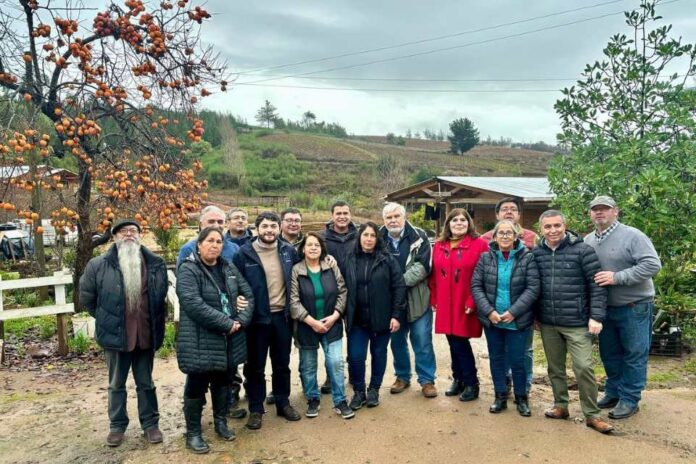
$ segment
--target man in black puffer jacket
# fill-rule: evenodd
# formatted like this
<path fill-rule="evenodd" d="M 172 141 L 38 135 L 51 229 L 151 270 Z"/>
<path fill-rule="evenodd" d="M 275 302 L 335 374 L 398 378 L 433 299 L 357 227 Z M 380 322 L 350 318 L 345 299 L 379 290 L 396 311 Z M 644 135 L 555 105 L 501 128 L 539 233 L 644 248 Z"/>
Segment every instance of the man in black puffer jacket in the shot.
<path fill-rule="evenodd" d="M 582 410 L 586 418 L 586 425 L 602 433 L 608 433 L 614 428 L 600 417 L 597 402 L 598 391 L 592 364 L 592 335 L 597 335 L 601 330 L 606 311 L 607 290 L 594 283 L 594 275 L 601 270 L 598 258 L 593 248 L 585 244 L 582 238 L 566 230 L 565 218 L 559 211 L 549 210 L 541 214 L 539 221 L 543 238 L 540 244 L 533 251 L 541 276 L 541 291 L 536 316 L 541 325 L 541 334 L 548 365 L 548 372 L 554 395 L 554 406 L 545 412 L 546 418 L 561 419 L 569 418 L 568 405 L 569 399 L 566 372 L 566 352 L 570 352 L 574 371 L 578 385 Z"/>
<path fill-rule="evenodd" d="M 126 382 L 131 366 L 137 389 L 139 420 L 149 442 L 158 444 L 163 440 L 158 425 L 159 415 L 156 391 L 152 377 L 154 352 L 162 346 L 166 311 L 165 300 L 168 287 L 165 261 L 140 244 L 140 224 L 132 220 L 124 220 L 115 224 L 111 231 L 116 243 L 105 253 L 89 261 L 80 280 L 80 302 L 96 320 L 96 341 L 104 350 L 109 375 L 108 406 L 110 429 L 106 442 L 108 446 L 115 447 L 121 445 L 129 421 L 126 410 L 127 391 Z"/>

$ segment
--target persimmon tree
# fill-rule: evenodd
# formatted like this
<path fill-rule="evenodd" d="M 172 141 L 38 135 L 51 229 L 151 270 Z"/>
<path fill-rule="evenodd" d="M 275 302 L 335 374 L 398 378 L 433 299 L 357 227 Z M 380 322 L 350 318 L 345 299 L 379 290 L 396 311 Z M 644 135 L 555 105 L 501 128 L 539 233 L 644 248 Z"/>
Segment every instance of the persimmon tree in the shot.
<path fill-rule="evenodd" d="M 12 193 L 19 191 L 40 191 L 57 199 L 58 206 L 45 213 L 59 232 L 67 227 L 78 230 L 75 266 L 76 301 L 78 280 L 95 247 L 108 241 L 110 224 L 122 217 L 135 217 L 145 227 L 159 227 L 165 230 L 187 221 L 188 214 L 199 209 L 207 183 L 199 178 L 200 160 L 186 163 L 184 155 L 191 142 L 200 142 L 204 134 L 203 124 L 194 111 L 201 98 L 226 89 L 225 65 L 211 47 L 204 46 L 201 41 L 201 26 L 211 16 L 203 7 L 190 5 L 188 0 L 152 2 L 133 0 L 107 3 L 102 11 L 88 8 L 79 2 L 55 2 L 32 0 L 0 0 L 0 102 L 4 113 L 0 119 L 0 154 L 3 166 L 27 165 L 30 157 L 48 166 L 72 161 L 78 175 L 77 186 L 72 190 L 59 178 L 34 170 L 29 175 L 13 179 L 4 186 L 0 200 L 5 211 L 13 210 L 33 224 L 35 235 L 41 236 L 41 209 L 23 210 L 12 201 Z M 26 113 L 26 128 L 18 127 L 13 115 L 19 108 Z M 43 130 L 35 123 L 42 118 L 50 122 L 48 130 Z M 183 126 L 187 127 L 187 138 L 178 138 Z"/>

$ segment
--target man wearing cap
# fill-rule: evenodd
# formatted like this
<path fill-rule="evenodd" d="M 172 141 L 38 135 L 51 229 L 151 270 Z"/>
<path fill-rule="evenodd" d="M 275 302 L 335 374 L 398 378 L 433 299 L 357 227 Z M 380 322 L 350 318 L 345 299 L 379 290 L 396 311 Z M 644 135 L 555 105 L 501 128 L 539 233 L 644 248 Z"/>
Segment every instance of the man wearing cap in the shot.
<path fill-rule="evenodd" d="M 651 241 L 644 233 L 635 228 L 622 224 L 618 221 L 619 209 L 614 199 L 608 196 L 598 196 L 590 202 L 590 217 L 596 229 L 584 238 L 585 242 L 594 248 L 598 256 L 602 271 L 595 274 L 594 281 L 608 290 L 608 303 L 604 327 L 599 336 L 600 355 L 607 375 L 604 395 L 597 404 L 601 408 L 611 409 L 608 414 L 611 419 L 624 419 L 638 412 L 641 393 L 646 383 L 648 355 L 650 347 L 655 290 L 652 279 L 661 269 L 661 262 Z"/>
<path fill-rule="evenodd" d="M 107 252 L 89 261 L 80 280 L 80 302 L 96 320 L 96 341 L 104 350 L 108 371 L 108 412 L 110 423 L 110 430 L 105 443 L 111 447 L 119 446 L 123 441 L 125 432 L 129 422 L 126 406 L 127 398 L 126 381 L 131 368 L 136 386 L 139 422 L 149 443 L 160 443 L 163 439 L 158 426 L 159 418 L 156 390 L 152 377 L 154 353 L 163 343 L 166 311 L 165 300 L 168 286 L 165 261 L 140 244 L 140 224 L 132 220 L 121 220 L 114 225 L 111 232 L 115 242 Z"/>

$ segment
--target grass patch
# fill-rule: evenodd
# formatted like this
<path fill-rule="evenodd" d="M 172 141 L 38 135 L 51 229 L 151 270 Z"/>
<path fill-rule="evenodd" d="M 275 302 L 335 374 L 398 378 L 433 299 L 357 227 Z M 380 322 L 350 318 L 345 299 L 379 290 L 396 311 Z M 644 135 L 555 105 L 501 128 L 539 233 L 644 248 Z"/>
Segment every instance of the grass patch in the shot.
<path fill-rule="evenodd" d="M 668 372 L 659 372 L 648 374 L 647 379 L 648 383 L 666 383 L 675 382 L 681 380 L 681 376 L 678 372 L 670 371 Z"/>
<path fill-rule="evenodd" d="M 158 350 L 157 355 L 160 358 L 165 359 L 171 356 L 175 352 L 176 348 L 176 332 L 175 327 L 173 322 L 167 322 L 165 326 L 165 332 L 162 347 Z"/>
<path fill-rule="evenodd" d="M 5 330 L 6 334 L 14 335 L 18 340 L 22 340 L 33 333 L 37 333 L 40 338 L 45 339 L 49 339 L 55 334 L 57 329 L 56 324 L 56 316 L 41 316 L 39 317 L 21 319 L 14 319 L 5 321 Z"/>
<path fill-rule="evenodd" d="M 686 361 L 685 362 L 683 366 L 684 370 L 687 374 L 694 375 L 696 375 L 696 357 L 692 357 Z"/>

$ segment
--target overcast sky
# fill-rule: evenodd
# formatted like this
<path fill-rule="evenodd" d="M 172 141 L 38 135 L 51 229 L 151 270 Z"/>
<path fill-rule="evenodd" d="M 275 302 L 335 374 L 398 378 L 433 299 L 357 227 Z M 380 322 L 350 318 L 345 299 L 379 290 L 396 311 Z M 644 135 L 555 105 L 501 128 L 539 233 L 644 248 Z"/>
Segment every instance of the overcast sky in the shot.
<path fill-rule="evenodd" d="M 310 109 L 318 119 L 342 124 L 352 134 L 367 134 L 446 129 L 451 120 L 466 116 L 475 122 L 482 136 L 510 137 L 517 141 L 543 140 L 553 144 L 560 127 L 552 105 L 560 95 L 559 89 L 572 84 L 587 64 L 600 58 L 611 34 L 630 32 L 619 12 L 639 6 L 639 0 L 520 1 L 508 0 L 470 2 L 446 0 L 415 1 L 411 0 L 245 1 L 210 0 L 205 6 L 214 16 L 205 26 L 204 40 L 214 45 L 228 61 L 229 70 L 239 74 L 230 91 L 205 98 L 205 107 L 243 116 L 252 124 L 257 110 L 267 98 L 285 119 L 300 120 L 302 113 Z M 679 0 L 659 6 L 658 11 L 673 27 L 673 35 L 696 44 L 696 0 Z M 423 43 L 290 66 L 283 66 L 417 41 Z M 390 59 L 443 48 L 448 50 L 395 60 Z M 563 79 L 559 80 L 495 82 L 501 79 Z M 318 90 L 297 87 L 341 88 L 350 90 Z M 416 92 L 412 90 L 444 90 L 450 92 Z M 427 39 L 460 34 L 440 41 Z M 459 80 L 454 82 L 429 82 L 424 80 Z M 373 79 L 410 79 L 418 82 Z M 386 92 L 375 89 L 406 90 Z M 365 64 L 383 59 L 387 62 Z"/>

